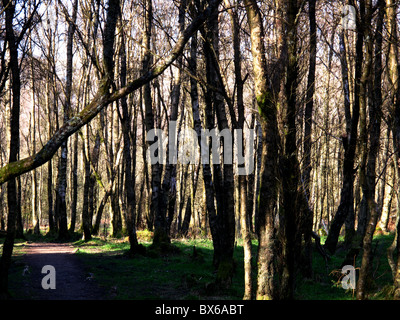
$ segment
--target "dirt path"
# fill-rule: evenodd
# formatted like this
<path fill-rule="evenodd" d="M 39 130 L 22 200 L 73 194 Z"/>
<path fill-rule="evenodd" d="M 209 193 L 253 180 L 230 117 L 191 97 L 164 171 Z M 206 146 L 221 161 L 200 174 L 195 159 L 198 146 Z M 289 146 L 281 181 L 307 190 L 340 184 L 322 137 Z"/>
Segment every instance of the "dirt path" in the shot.
<path fill-rule="evenodd" d="M 93 300 L 104 299 L 104 292 L 100 289 L 92 278 L 90 274 L 86 273 L 84 267 L 74 253 L 76 249 L 69 244 L 51 243 L 31 243 L 25 246 L 24 260 L 26 272 L 26 278 L 30 279 L 25 283 L 24 290 L 27 296 L 37 300 Z M 42 280 L 48 273 L 41 273 L 42 269 L 45 265 L 49 265 L 54 266 L 56 276 L 55 280 L 56 288 L 46 290 L 42 288 Z"/>

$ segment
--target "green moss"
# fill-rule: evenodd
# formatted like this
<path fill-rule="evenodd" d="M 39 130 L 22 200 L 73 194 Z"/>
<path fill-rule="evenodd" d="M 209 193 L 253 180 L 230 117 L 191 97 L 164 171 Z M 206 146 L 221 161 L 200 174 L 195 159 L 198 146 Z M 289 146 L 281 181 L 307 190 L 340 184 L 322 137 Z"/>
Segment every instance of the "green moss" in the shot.
<path fill-rule="evenodd" d="M 256 300 L 272 300 L 272 296 L 271 298 L 270 296 L 265 294 L 266 295 L 258 295 L 256 296 Z"/>
<path fill-rule="evenodd" d="M 156 228 L 154 232 L 153 243 L 153 245 L 169 244 L 170 243 L 170 239 L 166 231 L 161 228 Z"/>
<path fill-rule="evenodd" d="M 256 97 L 259 112 L 262 117 L 262 118 L 266 119 L 270 118 L 271 115 L 274 110 L 273 107 L 271 98 L 271 93 L 267 91 L 261 94 Z"/>
<path fill-rule="evenodd" d="M 173 245 L 171 243 L 170 239 L 168 235 L 163 229 L 159 228 L 155 229 L 154 233 L 153 242 L 149 248 L 148 253 L 149 255 L 154 257 L 162 255 L 172 254 L 179 253 L 179 249 Z"/>
<path fill-rule="evenodd" d="M 223 289 L 227 289 L 231 286 L 234 273 L 235 269 L 235 263 L 233 259 L 224 259 L 222 260 L 221 260 L 218 266 L 218 268 L 216 280 L 216 284 Z"/>
<path fill-rule="evenodd" d="M 7 181 L 24 173 L 28 170 L 32 163 L 33 157 L 29 157 L 18 161 L 12 162 L 6 165 L 0 169 L 0 185 Z"/>

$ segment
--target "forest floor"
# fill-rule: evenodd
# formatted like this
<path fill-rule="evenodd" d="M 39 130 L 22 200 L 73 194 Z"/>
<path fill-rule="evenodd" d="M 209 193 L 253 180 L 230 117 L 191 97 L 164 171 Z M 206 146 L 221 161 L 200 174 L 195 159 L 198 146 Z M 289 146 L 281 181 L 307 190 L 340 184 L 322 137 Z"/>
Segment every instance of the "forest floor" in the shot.
<path fill-rule="evenodd" d="M 96 300 L 105 298 L 105 292 L 91 278 L 91 274 L 87 273 L 84 265 L 80 259 L 75 255 L 77 249 L 73 246 L 67 243 L 48 243 L 44 242 L 36 243 L 28 243 L 19 245 L 20 253 L 16 255 L 18 261 L 16 265 L 23 268 L 22 277 L 16 285 L 11 284 L 11 289 L 15 291 L 15 298 L 20 299 L 45 300 Z M 42 280 L 49 272 L 42 273 L 42 268 L 47 265 L 52 265 L 55 269 L 55 289 L 43 289 L 42 284 Z"/>
<path fill-rule="evenodd" d="M 227 300 L 242 300 L 243 290 L 243 249 L 239 240 L 235 249 L 236 271 L 233 278 L 231 288 L 222 292 L 214 292 L 212 284 L 215 278 L 215 271 L 212 265 L 213 246 L 210 239 L 176 239 L 171 242 L 177 248 L 176 252 L 161 256 L 150 249 L 151 235 L 148 231 L 138 231 L 139 241 L 147 248 L 146 255 L 126 256 L 129 246 L 127 239 L 112 239 L 94 238 L 90 241 L 77 240 L 66 243 L 57 243 L 43 236 L 39 237 L 27 236 L 28 240 L 16 241 L 10 273 L 9 282 L 10 292 L 14 299 L 41 300 L 161 300 Z M 296 300 L 354 300 L 354 291 L 341 289 L 341 276 L 340 268 L 345 252 L 340 249 L 327 263 L 315 250 L 313 254 L 313 279 L 298 278 L 296 289 Z M 373 279 L 371 279 L 371 292 L 370 299 L 390 299 L 392 283 L 391 273 L 386 257 L 386 248 L 392 243 L 393 235 L 375 236 L 374 245 Z M 46 274 L 40 273 L 44 265 L 53 265 L 56 271 L 56 289 L 43 290 L 41 283 Z M 257 242 L 253 241 L 253 254 L 257 252 Z M 360 257 L 355 262 L 356 269 L 360 264 Z"/>

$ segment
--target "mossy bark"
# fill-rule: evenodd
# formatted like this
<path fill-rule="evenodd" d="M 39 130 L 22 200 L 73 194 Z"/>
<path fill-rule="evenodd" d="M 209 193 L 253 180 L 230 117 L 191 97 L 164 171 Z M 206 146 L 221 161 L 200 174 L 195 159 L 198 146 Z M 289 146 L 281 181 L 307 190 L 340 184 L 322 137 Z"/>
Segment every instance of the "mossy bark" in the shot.
<path fill-rule="evenodd" d="M 100 82 L 98 91 L 91 102 L 80 112 L 76 115 L 70 118 L 50 139 L 42 148 L 41 150 L 34 155 L 17 161 L 13 161 L 0 168 L 0 185 L 16 177 L 32 170 L 42 165 L 50 160 L 61 146 L 62 142 L 89 122 L 105 108 L 109 104 L 133 92 L 160 75 L 171 65 L 182 52 L 186 44 L 194 33 L 199 29 L 209 15 L 218 8 L 221 0 L 211 0 L 206 10 L 199 14 L 185 30 L 180 36 L 170 54 L 158 64 L 150 69 L 149 72 L 130 82 L 124 87 L 117 90 L 110 94 L 109 92 L 110 86 L 110 81 L 104 78 Z"/>
<path fill-rule="evenodd" d="M 264 43 L 263 44 L 264 33 L 261 13 L 256 2 L 252 0 L 246 0 L 245 3 L 247 12 L 248 22 L 250 27 L 253 62 L 253 67 L 255 86 L 255 93 L 258 107 L 261 118 L 262 138 L 261 169 L 261 176 L 260 191 L 258 205 L 259 209 L 258 218 L 258 238 L 259 242 L 257 259 L 257 286 L 256 299 L 270 300 L 276 297 L 277 287 L 277 278 L 275 261 L 276 257 L 276 242 L 275 215 L 278 187 L 277 181 L 278 145 L 277 108 L 273 101 L 273 93 L 272 89 L 268 84 L 267 68 Z"/>

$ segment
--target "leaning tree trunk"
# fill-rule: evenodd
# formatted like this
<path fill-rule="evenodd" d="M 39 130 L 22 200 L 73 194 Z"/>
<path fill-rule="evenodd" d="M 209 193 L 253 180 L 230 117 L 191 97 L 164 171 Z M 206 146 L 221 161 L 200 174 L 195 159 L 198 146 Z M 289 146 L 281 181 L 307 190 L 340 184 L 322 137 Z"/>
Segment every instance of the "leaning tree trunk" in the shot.
<path fill-rule="evenodd" d="M 354 210 L 353 205 L 354 201 L 353 196 L 353 190 L 354 176 L 355 172 L 354 167 L 356 148 L 358 137 L 358 125 L 360 113 L 360 81 L 355 81 L 354 90 L 354 100 L 351 118 L 347 131 L 342 138 L 344 149 L 343 172 L 343 184 L 340 196 L 340 203 L 330 227 L 327 239 L 326 240 L 324 246 L 330 253 L 334 253 L 336 249 L 341 228 L 349 215 L 353 215 L 354 220 Z M 357 31 L 355 66 L 355 79 L 361 79 L 362 73 L 363 52 L 364 34 L 364 23 L 357 19 L 356 27 Z M 364 18 L 364 3 L 360 1 L 360 10 Z M 348 90 L 347 82 L 343 89 Z M 345 91 L 345 100 L 348 97 Z"/>
<path fill-rule="evenodd" d="M 102 111 L 108 105 L 135 91 L 156 78 L 164 72 L 182 53 L 186 44 L 192 36 L 202 25 L 212 12 L 216 11 L 222 0 L 210 0 L 207 8 L 196 16 L 188 27 L 179 36 L 175 45 L 167 56 L 162 59 L 145 73 L 129 82 L 125 87 L 110 92 L 111 84 L 110 78 L 106 76 L 108 73 L 100 80 L 98 89 L 90 103 L 84 107 L 81 111 L 72 117 L 61 127 L 56 131 L 53 135 L 35 155 L 17 161 L 9 162 L 0 169 L 0 186 L 14 178 L 32 170 L 42 165 L 50 160 L 58 150 L 66 139 L 81 128 L 88 123 Z M 109 50 L 107 48 L 103 50 L 103 56 L 108 51 L 109 56 L 113 49 Z M 104 42 L 105 47 L 108 41 Z"/>
<path fill-rule="evenodd" d="M 99 84 L 99 87 L 91 102 L 82 109 L 79 113 L 72 117 L 61 127 L 57 130 L 54 134 L 37 153 L 31 156 L 20 160 L 16 160 L 16 156 L 7 164 L 0 168 L 0 186 L 6 182 L 11 181 L 11 187 L 15 178 L 40 166 L 52 159 L 54 155 L 64 142 L 74 133 L 87 124 L 105 108 L 109 104 L 133 92 L 157 77 L 163 73 L 176 59 L 183 51 L 186 44 L 192 36 L 201 26 L 210 15 L 217 10 L 221 0 L 210 0 L 207 9 L 200 13 L 193 19 L 191 23 L 179 37 L 175 45 L 168 56 L 167 56 L 141 76 L 129 82 L 125 87 L 115 90 L 110 93 L 112 74 L 110 72 L 112 64 L 115 23 L 110 23 L 117 20 L 117 13 L 111 11 L 118 10 L 118 6 L 115 6 L 114 0 L 110 0 L 108 8 L 107 19 L 106 27 L 104 31 L 103 56 L 103 61 L 105 68 L 105 73 Z M 0 266 L 0 278 L 2 282 L 2 292 L 5 287 L 7 282 L 7 271 L 12 252 L 14 239 L 15 217 L 12 211 L 9 219 L 10 227 L 8 236 L 3 247 L 3 254 Z M 4 7 L 7 7 L 6 14 L 6 21 L 8 37 L 13 35 L 12 24 L 14 9 L 13 5 L 6 0 L 4 0 Z M 15 52 L 9 56 L 14 58 L 17 64 L 17 50 L 15 45 L 15 41 L 10 40 L 10 47 L 14 46 Z M 17 126 L 11 127 L 15 132 Z M 10 201 L 15 201 L 15 196 Z"/>

